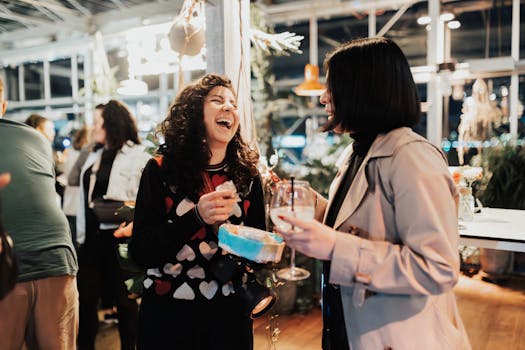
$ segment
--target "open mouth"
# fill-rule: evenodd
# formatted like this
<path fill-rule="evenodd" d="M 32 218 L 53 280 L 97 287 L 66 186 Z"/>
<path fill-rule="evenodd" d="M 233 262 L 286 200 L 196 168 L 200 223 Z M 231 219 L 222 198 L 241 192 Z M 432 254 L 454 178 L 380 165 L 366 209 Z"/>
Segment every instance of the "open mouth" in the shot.
<path fill-rule="evenodd" d="M 233 125 L 233 121 L 232 121 L 228 119 L 220 119 L 216 121 L 219 125 L 228 129 L 231 129 Z"/>

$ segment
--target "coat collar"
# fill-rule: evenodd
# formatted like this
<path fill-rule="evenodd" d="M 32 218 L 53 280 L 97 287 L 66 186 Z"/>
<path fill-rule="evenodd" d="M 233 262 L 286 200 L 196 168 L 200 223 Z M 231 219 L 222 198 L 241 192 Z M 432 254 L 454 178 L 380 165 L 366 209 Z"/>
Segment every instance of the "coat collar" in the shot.
<path fill-rule="evenodd" d="M 399 146 L 423 137 L 416 134 L 408 127 L 403 127 L 391 131 L 385 134 L 379 134 L 372 144 L 369 151 L 363 160 L 346 195 L 335 221 L 334 228 L 336 229 L 348 219 L 356 210 L 362 201 L 368 189 L 368 182 L 365 171 L 367 164 L 371 159 L 385 157 L 391 157 Z M 348 169 L 349 161 L 353 152 L 351 148 L 343 162 L 331 188 L 330 195 L 330 199 L 325 214 L 324 221 L 325 219 L 335 194 L 340 186 L 342 180 Z"/>

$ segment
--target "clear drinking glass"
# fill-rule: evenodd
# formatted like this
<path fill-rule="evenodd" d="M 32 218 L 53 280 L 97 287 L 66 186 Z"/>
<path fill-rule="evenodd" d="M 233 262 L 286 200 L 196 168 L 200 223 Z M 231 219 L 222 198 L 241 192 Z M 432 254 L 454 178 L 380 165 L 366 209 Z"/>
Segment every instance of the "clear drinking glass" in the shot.
<path fill-rule="evenodd" d="M 279 219 L 278 215 L 284 215 L 297 217 L 303 219 L 313 219 L 315 210 L 315 198 L 313 193 L 310 189 L 308 182 L 295 180 L 292 177 L 291 181 L 287 181 L 279 182 L 276 186 L 275 192 L 271 199 L 270 208 L 270 216 L 276 227 L 283 231 L 292 231 L 300 235 L 301 230 Z M 310 272 L 304 269 L 295 266 L 295 250 L 291 248 L 291 256 L 290 267 L 277 271 L 277 276 L 283 279 L 291 281 L 303 280 L 310 276 Z"/>

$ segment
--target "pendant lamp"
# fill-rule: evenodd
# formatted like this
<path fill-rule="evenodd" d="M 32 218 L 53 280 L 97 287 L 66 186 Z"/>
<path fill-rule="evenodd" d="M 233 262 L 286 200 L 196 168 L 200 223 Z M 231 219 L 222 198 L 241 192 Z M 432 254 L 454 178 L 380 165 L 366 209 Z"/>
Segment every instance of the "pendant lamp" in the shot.
<path fill-rule="evenodd" d="M 324 85 L 319 82 L 319 70 L 318 65 L 306 64 L 304 73 L 305 81 L 297 86 L 297 87 L 293 89 L 295 93 L 299 96 L 319 96 L 323 93 L 326 88 Z"/>

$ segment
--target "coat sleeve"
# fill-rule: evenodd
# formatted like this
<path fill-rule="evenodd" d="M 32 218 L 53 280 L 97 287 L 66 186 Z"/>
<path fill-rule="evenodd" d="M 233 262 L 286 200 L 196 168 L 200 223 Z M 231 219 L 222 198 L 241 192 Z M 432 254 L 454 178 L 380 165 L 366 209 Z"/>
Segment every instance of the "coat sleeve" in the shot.
<path fill-rule="evenodd" d="M 180 216 L 176 215 L 167 216 L 166 196 L 161 174 L 161 170 L 156 161 L 152 158 L 147 164 L 142 174 L 135 208 L 133 232 L 129 245 L 130 254 L 136 263 L 146 268 L 157 266 L 181 249 L 184 245 L 203 225 L 196 213 L 194 208 L 189 210 Z"/>
<path fill-rule="evenodd" d="M 373 291 L 382 293 L 420 295 L 439 294 L 452 289 L 457 282 L 459 270 L 457 214 L 454 198 L 455 188 L 442 154 L 431 145 L 425 142 L 412 142 L 400 147 L 393 155 L 389 171 L 390 186 L 393 194 L 394 220 L 395 229 L 400 242 L 374 241 L 348 234 L 339 233 L 333 252 L 330 282 L 347 286 L 361 284 Z"/>

